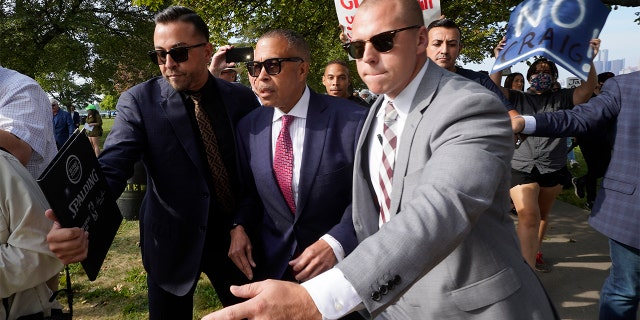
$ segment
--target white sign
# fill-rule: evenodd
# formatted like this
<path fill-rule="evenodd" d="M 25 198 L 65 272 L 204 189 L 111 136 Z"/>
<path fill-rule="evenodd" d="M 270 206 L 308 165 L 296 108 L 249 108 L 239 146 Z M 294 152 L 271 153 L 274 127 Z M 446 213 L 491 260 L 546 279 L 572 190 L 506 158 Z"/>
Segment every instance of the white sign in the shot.
<path fill-rule="evenodd" d="M 352 26 L 354 18 L 358 8 L 365 0 L 334 0 L 339 23 L 345 37 L 346 37 L 345 41 L 350 41 L 352 37 Z M 424 23 L 427 25 L 433 21 L 440 18 L 441 12 L 440 0 L 417 0 L 420 4 L 423 14 Z"/>

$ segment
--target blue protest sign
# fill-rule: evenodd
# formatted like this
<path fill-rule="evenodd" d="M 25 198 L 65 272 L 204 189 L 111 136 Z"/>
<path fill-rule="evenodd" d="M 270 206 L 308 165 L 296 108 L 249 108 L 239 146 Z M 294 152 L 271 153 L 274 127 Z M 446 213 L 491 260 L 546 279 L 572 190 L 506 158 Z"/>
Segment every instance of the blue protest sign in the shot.
<path fill-rule="evenodd" d="M 590 47 L 589 42 L 592 38 L 597 38 L 605 22 L 610 10 L 599 0 L 526 0 L 517 6 L 511 14 L 506 34 L 506 44 L 494 63 L 491 73 L 497 72 L 510 66 L 533 56 L 544 56 L 553 61 L 581 79 L 586 80 L 590 69 L 590 64 L 593 58 L 593 51 Z"/>

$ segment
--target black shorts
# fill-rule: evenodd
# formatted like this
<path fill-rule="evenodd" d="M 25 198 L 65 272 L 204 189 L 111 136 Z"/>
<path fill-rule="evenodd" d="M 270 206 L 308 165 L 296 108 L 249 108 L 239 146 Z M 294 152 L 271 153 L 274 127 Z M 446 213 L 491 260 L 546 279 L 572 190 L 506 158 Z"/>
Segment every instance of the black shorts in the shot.
<path fill-rule="evenodd" d="M 511 179 L 511 187 L 523 184 L 538 183 L 542 187 L 553 187 L 559 185 L 565 185 L 567 181 L 571 179 L 571 174 L 566 166 L 561 169 L 556 171 L 544 174 L 541 174 L 537 168 L 538 167 L 534 167 L 530 173 L 525 172 L 516 170 L 512 168 L 511 171 L 512 176 Z"/>

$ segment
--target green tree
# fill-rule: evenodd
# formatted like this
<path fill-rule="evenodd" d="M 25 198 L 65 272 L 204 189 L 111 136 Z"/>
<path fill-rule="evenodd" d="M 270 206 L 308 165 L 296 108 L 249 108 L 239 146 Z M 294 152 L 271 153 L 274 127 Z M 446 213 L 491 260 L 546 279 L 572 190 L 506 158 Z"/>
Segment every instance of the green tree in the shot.
<path fill-rule="evenodd" d="M 115 87 L 120 79 L 115 77 L 118 68 L 126 70 L 134 75 L 142 74 L 139 80 L 145 79 L 158 72 L 156 67 L 151 64 L 146 56 L 146 50 L 153 47 L 152 41 L 153 27 L 153 13 L 134 5 L 128 0 L 0 0 L 0 48 L 0 64 L 18 71 L 36 79 L 50 93 L 60 97 L 67 103 L 90 100 L 91 94 L 106 93 L 115 93 Z"/>
<path fill-rule="evenodd" d="M 346 59 L 346 55 L 342 49 L 339 37 L 340 31 L 333 0 L 300 0 L 296 1 L 282 0 L 221 0 L 215 1 L 179 0 L 171 2 L 166 0 L 133 0 L 135 4 L 148 6 L 159 10 L 169 5 L 183 5 L 194 9 L 207 21 L 211 31 L 211 41 L 216 45 L 228 44 L 233 40 L 243 43 L 255 43 L 258 37 L 266 31 L 277 28 L 288 28 L 301 33 L 308 41 L 312 50 L 312 60 L 309 83 L 314 90 L 323 92 L 324 88 L 321 83 L 321 78 L 326 62 L 335 59 Z M 455 1 L 441 0 L 442 14 L 455 20 L 462 28 L 464 45 L 462 62 L 479 62 L 492 54 L 492 50 L 504 32 L 503 27 L 509 19 L 511 11 L 522 0 L 488 1 L 466 0 Z M 605 0 L 606 4 L 633 5 L 640 6 L 640 0 Z M 350 64 L 354 87 L 361 88 L 365 86 L 358 77 L 354 62 Z"/>

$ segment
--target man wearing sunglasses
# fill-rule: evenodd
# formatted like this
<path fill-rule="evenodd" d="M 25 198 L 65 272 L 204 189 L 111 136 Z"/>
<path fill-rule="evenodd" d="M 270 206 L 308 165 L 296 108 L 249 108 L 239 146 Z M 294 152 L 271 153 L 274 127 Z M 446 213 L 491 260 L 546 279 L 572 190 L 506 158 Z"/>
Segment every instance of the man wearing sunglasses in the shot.
<path fill-rule="evenodd" d="M 352 216 L 359 243 L 352 253 L 330 270 L 300 285 L 273 281 L 232 288 L 234 294 L 253 299 L 213 314 L 204 319 L 264 318 L 285 319 L 336 319 L 353 310 L 362 310 L 368 317 L 386 319 L 554 319 L 553 308 L 535 273 L 524 261 L 520 254 L 513 223 L 509 216 L 509 172 L 513 146 L 509 119 L 499 99 L 479 84 L 438 67 L 426 57 L 428 41 L 419 4 L 414 0 L 367 0 L 361 4 L 354 19 L 352 42 L 346 45 L 357 64 L 359 74 L 371 91 L 382 95 L 371 108 L 358 143 L 354 170 Z M 395 163 L 384 170 L 379 169 L 391 161 Z M 386 182 L 387 178 L 392 182 L 390 190 Z"/>
<path fill-rule="evenodd" d="M 253 280 L 278 279 L 293 281 L 305 281 L 330 268 L 352 251 L 357 244 L 350 213 L 352 172 L 356 143 L 364 121 L 366 109 L 345 99 L 314 93 L 307 85 L 306 81 L 309 73 L 310 49 L 303 37 L 293 31 L 280 29 L 267 32 L 257 42 L 253 61 L 247 63 L 248 74 L 252 79 L 254 89 L 263 106 L 253 111 L 239 122 L 237 131 L 242 179 L 246 184 L 243 205 L 235 216 L 236 227 L 231 231 L 232 244 L 229 252 L 232 259 L 248 278 Z M 281 154 L 282 146 L 290 144 L 289 152 Z M 282 154 L 292 158 L 291 162 L 282 161 Z M 290 168 L 287 172 L 281 168 Z"/>
<path fill-rule="evenodd" d="M 193 311 L 193 294 L 201 272 L 207 273 L 223 305 L 229 305 L 239 301 L 228 292 L 231 284 L 246 283 L 246 279 L 227 256 L 230 240 L 231 219 L 241 193 L 237 170 L 234 137 L 236 121 L 259 105 L 249 88 L 212 77 L 207 68 L 213 52 L 207 25 L 194 11 L 183 7 L 169 7 L 155 17 L 154 48 L 149 54 L 153 63 L 159 65 L 162 76 L 137 85 L 121 95 L 117 105 L 118 116 L 106 141 L 99 160 L 113 195 L 120 195 L 133 171 L 135 163 L 141 159 L 148 175 L 147 192 L 141 206 L 140 218 L 142 259 L 147 275 L 150 319 L 191 319 Z M 75 240 L 53 230 L 49 238 L 53 244 Z M 73 229 L 78 240 L 84 237 L 79 229 Z"/>

